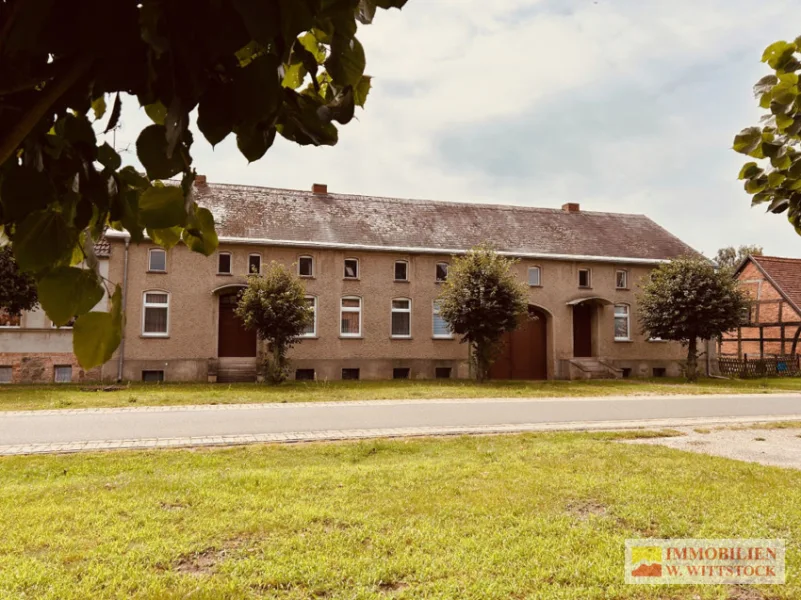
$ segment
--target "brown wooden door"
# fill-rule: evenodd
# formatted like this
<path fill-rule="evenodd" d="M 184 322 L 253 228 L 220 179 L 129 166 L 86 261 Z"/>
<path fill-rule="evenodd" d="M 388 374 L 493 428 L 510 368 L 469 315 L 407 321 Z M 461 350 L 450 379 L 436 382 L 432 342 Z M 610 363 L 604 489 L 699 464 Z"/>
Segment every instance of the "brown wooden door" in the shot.
<path fill-rule="evenodd" d="M 547 379 L 547 349 L 546 314 L 530 306 L 529 311 L 531 319 L 524 321 L 516 330 L 505 335 L 500 353 L 490 371 L 490 379 L 541 380 Z"/>
<path fill-rule="evenodd" d="M 234 310 L 237 304 L 237 294 L 219 296 L 219 338 L 218 353 L 219 357 L 255 357 L 257 353 L 257 337 L 255 331 L 249 331 L 245 329 L 240 319 L 235 315 Z"/>
<path fill-rule="evenodd" d="M 592 306 L 588 304 L 578 304 L 573 307 L 573 335 L 574 357 L 592 357 Z"/>

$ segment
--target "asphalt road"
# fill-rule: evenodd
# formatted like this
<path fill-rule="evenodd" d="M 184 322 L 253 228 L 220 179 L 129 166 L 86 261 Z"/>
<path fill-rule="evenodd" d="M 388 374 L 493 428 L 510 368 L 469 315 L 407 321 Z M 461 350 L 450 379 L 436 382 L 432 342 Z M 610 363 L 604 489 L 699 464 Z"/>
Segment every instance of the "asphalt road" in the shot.
<path fill-rule="evenodd" d="M 184 438 L 301 432 L 464 427 L 573 423 L 632 422 L 658 420 L 730 417 L 749 418 L 792 416 L 801 416 L 801 395 L 735 395 L 727 396 L 616 397 L 612 398 L 503 400 L 442 400 L 307 404 L 283 404 L 48 411 L 0 412 L 0 446 L 162 438 Z"/>

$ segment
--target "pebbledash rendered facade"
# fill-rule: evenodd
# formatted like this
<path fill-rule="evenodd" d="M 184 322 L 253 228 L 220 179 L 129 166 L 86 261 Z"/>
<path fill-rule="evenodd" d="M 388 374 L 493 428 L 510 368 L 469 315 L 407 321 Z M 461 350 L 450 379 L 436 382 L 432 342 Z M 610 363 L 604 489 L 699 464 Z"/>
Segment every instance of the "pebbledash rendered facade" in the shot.
<path fill-rule="evenodd" d="M 131 243 L 125 233 L 108 230 L 108 277 L 124 289 L 126 319 L 123 346 L 100 371 L 103 380 L 228 381 L 255 380 L 257 344 L 254 334 L 245 331 L 232 313 L 237 293 L 245 286 L 247 273 L 264 268 L 271 260 L 291 265 L 301 277 L 315 313 L 314 324 L 290 353 L 292 378 L 317 380 L 470 377 L 467 346 L 453 336 L 437 313 L 436 299 L 453 257 L 487 241 L 504 254 L 519 258 L 514 270 L 528 286 L 531 318 L 506 339 L 505 350 L 493 369 L 492 377 L 508 379 L 567 379 L 680 375 L 685 352 L 679 344 L 648 340 L 637 324 L 635 294 L 639 280 L 658 264 L 695 251 L 645 216 L 581 211 L 579 204 L 567 204 L 561 209 L 393 199 L 335 194 L 316 184 L 310 192 L 206 183 L 201 176 L 194 187 L 195 200 L 213 212 L 220 240 L 218 252 L 207 258 L 180 245 L 166 252 L 151 243 Z"/>
<path fill-rule="evenodd" d="M 217 254 L 207 258 L 180 245 L 165 253 L 149 243 L 129 244 L 124 236 L 109 231 L 109 278 L 124 285 L 127 322 L 122 349 L 102 370 L 104 379 L 186 381 L 225 381 L 255 378 L 256 337 L 242 329 L 231 310 L 248 274 L 274 260 L 291 266 L 302 277 L 316 321 L 290 355 L 294 378 L 317 380 L 469 377 L 467 347 L 452 336 L 436 312 L 436 298 L 453 257 L 482 242 L 490 242 L 500 251 L 521 259 L 515 270 L 528 285 L 530 310 L 536 317 L 511 336 L 493 374 L 500 378 L 578 378 L 600 376 L 680 375 L 684 350 L 677 344 L 647 340 L 637 326 L 635 290 L 639 279 L 658 263 L 694 251 L 645 216 L 582 212 L 576 203 L 557 209 L 391 199 L 328 193 L 326 186 L 316 184 L 310 192 L 210 184 L 201 178 L 195 188 L 196 201 L 213 212 L 221 241 Z"/>

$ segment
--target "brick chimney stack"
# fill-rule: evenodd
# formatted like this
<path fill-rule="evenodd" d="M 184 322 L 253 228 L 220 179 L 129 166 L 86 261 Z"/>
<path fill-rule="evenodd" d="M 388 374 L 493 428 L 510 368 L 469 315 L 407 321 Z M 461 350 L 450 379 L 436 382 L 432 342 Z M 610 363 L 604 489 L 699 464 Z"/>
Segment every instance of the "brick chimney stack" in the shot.
<path fill-rule="evenodd" d="M 579 213 L 580 211 L 580 204 L 578 203 L 567 203 L 562 206 L 562 210 L 569 213 Z"/>
<path fill-rule="evenodd" d="M 314 183 L 312 187 L 312 193 L 320 195 L 324 195 L 328 194 L 327 185 L 328 184 L 324 184 Z"/>

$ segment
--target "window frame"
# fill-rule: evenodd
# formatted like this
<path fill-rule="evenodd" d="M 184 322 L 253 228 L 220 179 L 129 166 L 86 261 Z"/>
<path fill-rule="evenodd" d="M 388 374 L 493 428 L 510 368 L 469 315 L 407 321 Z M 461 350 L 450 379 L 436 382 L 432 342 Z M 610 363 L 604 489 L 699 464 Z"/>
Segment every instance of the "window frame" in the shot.
<path fill-rule="evenodd" d="M 0 379 L 0 385 L 9 385 L 13 384 L 14 378 L 14 374 L 13 365 L 2 364 L 4 365 L 0 365 L 0 370 L 4 373 L 8 372 L 9 376 L 8 381 L 4 381 L 1 377 Z"/>
<path fill-rule="evenodd" d="M 148 253 L 147 258 L 148 258 L 147 271 L 149 273 L 167 273 L 167 252 L 164 248 L 152 247 L 148 249 Z M 164 256 L 164 269 L 152 269 L 152 255 L 156 252 L 161 252 Z"/>
<path fill-rule="evenodd" d="M 297 268 L 297 272 L 299 277 L 304 278 L 315 278 L 315 264 L 314 257 L 310 255 L 302 255 L 298 257 Z M 308 259 L 311 264 L 311 273 L 307 275 L 301 273 L 301 263 L 304 259 Z"/>
<path fill-rule="evenodd" d="M 233 275 L 233 254 L 229 251 L 218 251 L 217 254 L 217 266 L 216 270 L 218 275 Z M 229 266 L 230 272 L 224 272 L 220 271 L 220 257 L 226 254 L 229 258 Z"/>
<path fill-rule="evenodd" d="M 392 298 L 390 308 L 391 309 L 390 316 L 390 337 L 393 339 L 412 339 L 412 299 L 405 297 Z M 408 334 L 393 334 L 393 317 L 395 313 L 402 314 L 409 314 L 409 325 Z M 404 309 L 396 309 L 394 305 L 395 301 L 403 301 L 408 302 L 408 308 Z"/>
<path fill-rule="evenodd" d="M 53 384 L 59 384 L 72 383 L 73 379 L 73 365 L 65 365 L 53 365 Z M 59 381 L 57 374 L 59 369 L 69 369 L 69 379 L 66 381 Z"/>
<path fill-rule="evenodd" d="M 453 340 L 454 336 L 453 332 L 449 328 L 449 333 L 446 337 L 446 335 L 437 334 L 435 326 L 436 320 L 436 316 L 441 318 L 440 313 L 439 302 L 436 300 L 434 300 L 432 306 L 432 338 L 442 340 Z"/>
<path fill-rule="evenodd" d="M 444 261 L 438 261 L 435 266 L 435 283 L 442 283 L 446 282 L 449 274 L 449 270 L 450 264 Z M 438 273 L 440 265 L 445 267 L 445 277 L 442 279 L 439 278 Z"/>
<path fill-rule="evenodd" d="M 395 260 L 393 267 L 393 277 L 395 282 L 410 282 L 409 275 L 409 261 L 403 260 Z M 405 278 L 401 279 L 397 278 L 397 268 L 399 264 L 403 264 L 405 269 Z"/>
<path fill-rule="evenodd" d="M 578 278 L 577 285 L 578 283 L 578 288 L 583 289 L 592 289 L 592 268 L 578 268 Z M 587 285 L 581 285 L 581 273 L 586 271 L 587 275 Z"/>
<path fill-rule="evenodd" d="M 540 265 L 530 265 L 527 270 L 528 283 L 529 287 L 542 287 L 542 269 Z M 531 283 L 531 272 L 537 270 L 537 283 L 535 284 Z"/>
<path fill-rule="evenodd" d="M 343 296 L 340 300 L 340 328 L 339 332 L 340 338 L 348 338 L 355 339 L 362 338 L 363 326 L 363 301 L 361 297 L 357 296 Z M 357 312 L 359 317 L 359 329 L 358 333 L 343 333 L 342 328 L 342 317 L 345 312 Z M 359 304 L 359 308 L 347 307 L 343 306 L 344 300 L 358 300 Z"/>
<path fill-rule="evenodd" d="M 343 260 L 343 279 L 348 280 L 360 280 L 360 259 L 353 257 L 348 257 Z M 354 276 L 347 276 L 347 263 L 350 261 L 355 261 L 356 265 L 356 270 Z"/>
<path fill-rule="evenodd" d="M 263 260 L 261 253 L 248 253 L 248 259 L 247 266 L 248 270 L 247 274 L 250 275 L 254 275 L 254 274 L 258 275 L 262 274 Z M 250 270 L 251 265 L 250 262 L 252 257 L 258 257 L 259 263 L 259 267 L 258 271 L 254 272 Z"/>
<path fill-rule="evenodd" d="M 170 300 L 171 294 L 165 290 L 152 289 L 142 292 L 142 308 L 141 331 L 141 337 L 152 338 L 168 338 L 170 329 Z M 165 332 L 146 332 L 145 328 L 147 309 L 148 307 L 155 308 L 167 308 Z M 147 294 L 157 294 L 165 294 L 167 298 L 166 303 L 147 303 Z"/>
<path fill-rule="evenodd" d="M 317 317 L 317 307 L 318 301 L 317 296 L 311 295 L 305 295 L 304 298 L 306 300 L 312 300 L 313 312 L 313 331 L 310 333 L 302 333 L 299 337 L 303 339 L 312 339 L 317 338 L 317 328 L 318 324 Z"/>
<path fill-rule="evenodd" d="M 615 286 L 617 290 L 629 290 L 628 277 L 628 270 L 624 269 L 616 269 L 615 274 Z M 624 285 L 622 286 L 619 285 L 618 276 L 623 273 L 624 281 Z"/>
<path fill-rule="evenodd" d="M 631 307 L 627 304 L 615 304 L 614 307 L 614 330 L 613 328 L 614 340 L 617 342 L 627 342 L 632 341 L 631 332 Z M 626 337 L 618 336 L 616 326 L 618 318 L 625 318 L 626 320 Z M 618 308 L 625 308 L 625 315 L 618 315 Z"/>

